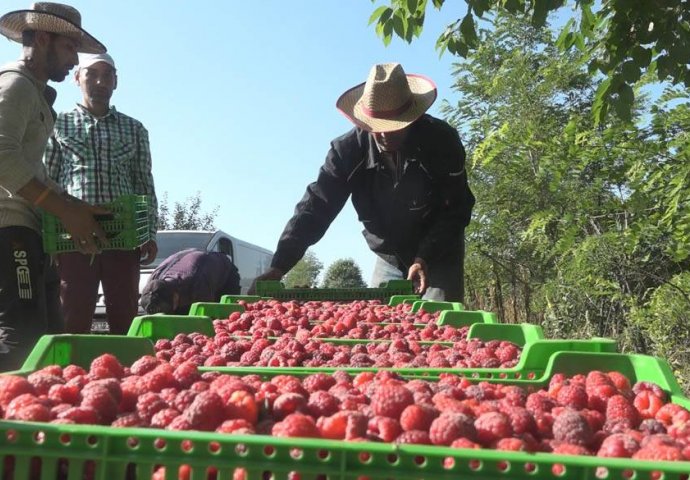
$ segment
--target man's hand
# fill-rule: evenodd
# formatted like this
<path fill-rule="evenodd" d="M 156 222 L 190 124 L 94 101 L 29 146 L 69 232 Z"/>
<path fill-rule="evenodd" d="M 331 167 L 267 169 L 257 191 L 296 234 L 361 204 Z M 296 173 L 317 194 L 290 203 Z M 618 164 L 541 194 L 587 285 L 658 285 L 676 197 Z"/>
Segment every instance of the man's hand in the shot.
<path fill-rule="evenodd" d="M 147 265 L 153 262 L 156 257 L 158 251 L 157 244 L 155 240 L 150 240 L 144 244 L 140 248 L 140 255 L 141 253 L 140 262 L 143 265 Z"/>
<path fill-rule="evenodd" d="M 415 293 L 422 295 L 426 292 L 428 286 L 427 277 L 428 272 L 426 262 L 418 257 L 414 259 L 414 263 L 409 267 L 407 279 L 413 281 L 415 289 Z"/>
<path fill-rule="evenodd" d="M 248 295 L 255 295 L 256 291 L 256 282 L 266 280 L 280 280 L 284 276 L 284 272 L 276 268 L 270 268 L 267 272 L 255 278 L 248 290 Z"/>
<path fill-rule="evenodd" d="M 108 241 L 105 233 L 97 221 L 95 220 L 94 215 L 106 215 L 112 213 L 105 208 L 91 205 L 71 198 L 65 198 L 58 209 L 58 215 L 65 228 L 71 235 L 77 250 L 82 253 L 87 254 L 93 254 L 100 253 L 100 249 L 99 245 L 108 245 Z"/>

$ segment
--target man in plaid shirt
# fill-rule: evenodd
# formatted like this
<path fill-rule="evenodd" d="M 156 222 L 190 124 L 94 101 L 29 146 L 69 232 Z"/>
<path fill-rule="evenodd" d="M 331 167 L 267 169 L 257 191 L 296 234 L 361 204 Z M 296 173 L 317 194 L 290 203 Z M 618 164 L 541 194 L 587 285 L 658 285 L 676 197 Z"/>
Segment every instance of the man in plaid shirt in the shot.
<path fill-rule="evenodd" d="M 110 202 L 123 195 L 131 194 L 148 195 L 151 199 L 150 226 L 150 241 L 137 250 L 106 250 L 94 256 L 75 252 L 63 253 L 58 256 L 58 270 L 61 280 L 60 294 L 66 333 L 89 333 L 97 300 L 99 282 L 102 282 L 106 303 L 106 312 L 111 334 L 125 334 L 133 318 L 138 312 L 138 291 L 140 263 L 147 264 L 153 261 L 157 252 L 155 237 L 157 221 L 157 205 L 154 186 L 148 132 L 140 122 L 117 111 L 109 102 L 117 84 L 116 66 L 111 56 L 105 54 L 82 55 L 74 78 L 82 91 L 83 101 L 73 111 L 60 114 L 56 120 L 54 133 L 48 144 L 44 158 L 50 177 L 72 195 L 88 203 L 97 205 Z"/>

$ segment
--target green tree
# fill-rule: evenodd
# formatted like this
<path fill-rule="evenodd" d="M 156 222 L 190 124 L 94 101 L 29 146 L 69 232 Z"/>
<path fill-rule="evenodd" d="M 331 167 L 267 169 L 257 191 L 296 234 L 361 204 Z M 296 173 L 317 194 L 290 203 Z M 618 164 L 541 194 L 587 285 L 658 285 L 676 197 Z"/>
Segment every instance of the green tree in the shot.
<path fill-rule="evenodd" d="M 314 253 L 308 250 L 303 257 L 284 277 L 284 283 L 287 288 L 305 287 L 312 288 L 317 286 L 317 281 L 323 267 L 322 262 L 318 259 Z"/>
<path fill-rule="evenodd" d="M 172 213 L 168 201 L 168 193 L 165 191 L 159 204 L 159 209 L 158 230 L 203 230 L 207 231 L 216 230 L 215 221 L 219 208 L 217 205 L 211 212 L 202 212 L 201 205 L 202 203 L 200 191 L 193 196 L 187 198 L 182 202 L 176 202 L 172 208 Z"/>
<path fill-rule="evenodd" d="M 367 285 L 363 279 L 361 269 L 352 258 L 337 259 L 330 265 L 326 271 L 322 285 L 323 288 L 365 288 Z"/>
<path fill-rule="evenodd" d="M 607 78 L 598 85 L 592 112 L 598 121 L 605 119 L 609 106 L 613 106 L 620 118 L 630 119 L 635 96 L 633 87 L 646 71 L 654 73 L 659 81 L 668 81 L 675 85 L 683 84 L 690 88 L 690 0 L 666 0 L 655 2 L 644 0 L 602 0 L 598 3 L 591 0 L 577 0 L 573 3 L 562 0 L 465 0 L 467 7 L 466 14 L 448 26 L 438 38 L 437 47 L 442 54 L 445 50 L 465 58 L 482 45 L 479 31 L 480 21 L 502 13 L 519 14 L 530 19 L 535 27 L 544 27 L 549 14 L 565 7 L 572 7 L 571 18 L 561 30 L 557 44 L 563 50 L 577 49 L 583 54 L 590 74 L 602 74 Z M 375 23 L 377 33 L 387 45 L 395 34 L 409 43 L 422 32 L 429 0 L 384 0 L 383 5 L 376 8 L 370 18 L 370 24 Z M 444 6 L 446 0 L 431 0 L 437 10 Z"/>
<path fill-rule="evenodd" d="M 461 129 L 471 155 L 468 164 L 471 184 L 478 199 L 468 233 L 467 300 L 474 306 L 498 311 L 504 320 L 541 322 L 558 336 L 605 335 L 620 337 L 627 348 L 646 349 L 637 329 L 626 320 L 632 306 L 643 304 L 651 291 L 664 284 L 683 267 L 674 256 L 680 246 L 668 226 L 688 215 L 687 209 L 658 209 L 670 198 L 688 198 L 688 191 L 679 192 L 677 186 L 687 169 L 687 162 L 669 162 L 666 157 L 675 158 L 686 148 L 689 140 L 657 141 L 683 126 L 683 105 L 673 107 L 675 121 L 663 127 L 658 123 L 670 113 L 658 103 L 650 107 L 640 95 L 633 113 L 637 123 L 621 122 L 614 113 L 605 123 L 595 127 L 591 114 L 593 106 L 590 93 L 599 86 L 587 73 L 585 57 L 577 51 L 559 54 L 554 37 L 546 30 L 537 29 L 513 15 L 497 15 L 491 30 L 480 31 L 481 46 L 469 54 L 467 61 L 455 66 L 456 89 L 464 94 L 456 105 L 443 108 L 449 120 Z M 650 181 L 658 173 L 678 181 L 653 188 Z M 664 226 L 662 213 L 671 217 Z M 687 238 L 677 226 L 678 238 Z"/>

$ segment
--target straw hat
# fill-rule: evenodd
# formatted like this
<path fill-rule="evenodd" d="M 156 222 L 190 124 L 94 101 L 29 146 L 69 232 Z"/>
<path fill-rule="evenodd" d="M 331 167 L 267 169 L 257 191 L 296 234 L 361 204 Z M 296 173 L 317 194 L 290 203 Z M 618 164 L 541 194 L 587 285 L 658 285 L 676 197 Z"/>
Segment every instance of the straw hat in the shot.
<path fill-rule="evenodd" d="M 348 90 L 337 100 L 336 107 L 351 121 L 365 130 L 372 132 L 388 132 L 403 129 L 412 123 L 424 114 L 436 99 L 437 91 L 434 82 L 428 78 L 420 75 L 406 74 L 400 64 L 394 63 L 373 65 L 367 81 Z"/>
<path fill-rule="evenodd" d="M 22 32 L 27 30 L 44 31 L 75 38 L 82 42 L 77 51 L 87 53 L 106 53 L 106 47 L 83 29 L 81 27 L 81 15 L 76 9 L 68 5 L 49 2 L 34 2 L 28 10 L 19 10 L 10 12 L 0 17 L 0 33 L 13 41 L 22 43 Z"/>

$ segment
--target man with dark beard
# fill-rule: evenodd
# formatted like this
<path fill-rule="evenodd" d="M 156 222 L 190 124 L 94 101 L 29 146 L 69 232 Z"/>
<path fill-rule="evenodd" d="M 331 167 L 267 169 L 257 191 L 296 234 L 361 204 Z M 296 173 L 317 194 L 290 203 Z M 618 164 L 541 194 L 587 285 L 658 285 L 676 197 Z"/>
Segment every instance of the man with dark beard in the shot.
<path fill-rule="evenodd" d="M 59 310 L 49 311 L 58 305 L 57 288 L 51 294 L 46 290 L 50 263 L 43 250 L 39 207 L 59 217 L 80 251 L 87 253 L 98 253 L 97 239 L 106 243 L 105 235 L 93 215 L 108 213 L 62 193 L 59 187 L 49 179 L 42 161 L 45 147 L 53 128 L 56 114 L 52 107 L 57 92 L 46 84 L 49 80 L 61 82 L 78 62 L 77 52 L 103 53 L 107 48 L 81 28 L 81 16 L 75 8 L 57 3 L 37 2 L 29 9 L 10 12 L 0 17 L 0 34 L 23 45 L 21 59 L 0 68 L 0 331 L 0 368 L 0 372 L 19 368 L 39 337 L 47 332 Z"/>

